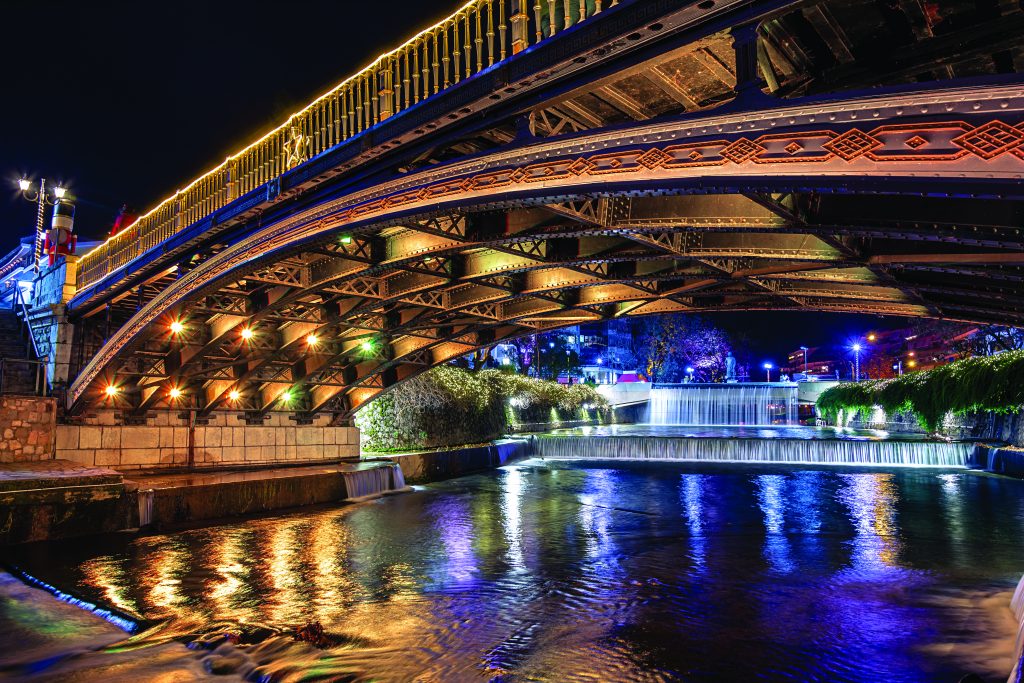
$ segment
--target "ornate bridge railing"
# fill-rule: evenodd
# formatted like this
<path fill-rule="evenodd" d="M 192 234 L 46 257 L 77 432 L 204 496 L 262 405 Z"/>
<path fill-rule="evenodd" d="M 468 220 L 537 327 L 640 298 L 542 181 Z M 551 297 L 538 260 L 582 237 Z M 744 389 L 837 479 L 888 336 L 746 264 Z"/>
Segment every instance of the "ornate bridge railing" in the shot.
<path fill-rule="evenodd" d="M 200 219 L 296 166 L 347 139 L 538 42 L 620 3 L 616 0 L 472 0 L 441 22 L 424 30 L 399 47 L 383 55 L 291 117 L 286 122 L 161 202 L 124 230 L 82 257 L 76 283 L 78 290 L 96 282 Z"/>

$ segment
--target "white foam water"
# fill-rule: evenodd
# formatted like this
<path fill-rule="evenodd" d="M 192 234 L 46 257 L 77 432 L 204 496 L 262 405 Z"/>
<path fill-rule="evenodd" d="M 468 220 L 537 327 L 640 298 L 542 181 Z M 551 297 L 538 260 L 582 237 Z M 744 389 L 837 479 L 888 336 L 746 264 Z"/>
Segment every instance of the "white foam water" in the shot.
<path fill-rule="evenodd" d="M 155 493 L 153 489 L 138 489 L 137 496 L 139 519 L 139 527 L 146 527 L 152 523 L 154 499 Z"/>
<path fill-rule="evenodd" d="M 660 386 L 652 388 L 649 402 L 648 423 L 658 425 L 746 425 L 797 424 L 798 389 L 797 385 L 758 383 L 754 384 L 691 384 Z"/>
<path fill-rule="evenodd" d="M 603 437 L 573 436 L 546 436 L 536 439 L 536 455 L 547 458 L 573 458 L 720 462 L 735 462 L 906 466 L 965 467 L 972 444 L 960 442 L 829 439 L 757 439 L 642 437 L 618 436 Z"/>
<path fill-rule="evenodd" d="M 399 466 L 395 464 L 390 464 L 343 472 L 346 488 L 346 499 L 350 500 L 382 495 L 389 491 L 401 489 L 405 487 L 404 477 Z"/>

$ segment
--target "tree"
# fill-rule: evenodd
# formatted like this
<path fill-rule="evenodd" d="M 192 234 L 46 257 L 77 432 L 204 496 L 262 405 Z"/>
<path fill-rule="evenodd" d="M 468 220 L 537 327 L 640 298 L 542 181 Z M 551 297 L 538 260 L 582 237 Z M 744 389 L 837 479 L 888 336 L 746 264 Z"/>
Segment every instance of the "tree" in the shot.
<path fill-rule="evenodd" d="M 651 382 L 678 382 L 685 378 L 687 368 L 693 368 L 693 380 L 700 382 L 718 382 L 723 380 L 725 375 L 725 359 L 731 347 L 725 332 L 699 316 L 683 314 L 668 314 L 645 319 L 638 335 L 634 352 Z"/>
<path fill-rule="evenodd" d="M 567 335 L 560 333 L 554 333 L 543 336 L 540 341 L 540 370 L 543 376 L 552 379 L 557 379 L 559 375 L 564 373 L 570 375 L 579 369 L 580 361 L 578 353 L 568 342 Z"/>

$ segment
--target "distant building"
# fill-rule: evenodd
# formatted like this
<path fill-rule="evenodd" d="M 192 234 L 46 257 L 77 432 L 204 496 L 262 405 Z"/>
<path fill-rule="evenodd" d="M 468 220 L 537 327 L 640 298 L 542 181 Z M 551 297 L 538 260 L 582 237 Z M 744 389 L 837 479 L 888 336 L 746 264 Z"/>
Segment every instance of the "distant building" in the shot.
<path fill-rule="evenodd" d="M 578 331 L 580 366 L 580 375 L 583 380 L 591 380 L 599 384 L 609 384 L 617 382 L 620 375 L 636 369 L 632 351 L 633 343 L 633 331 L 632 320 L 616 319 L 599 323 L 595 323 L 579 326 Z"/>

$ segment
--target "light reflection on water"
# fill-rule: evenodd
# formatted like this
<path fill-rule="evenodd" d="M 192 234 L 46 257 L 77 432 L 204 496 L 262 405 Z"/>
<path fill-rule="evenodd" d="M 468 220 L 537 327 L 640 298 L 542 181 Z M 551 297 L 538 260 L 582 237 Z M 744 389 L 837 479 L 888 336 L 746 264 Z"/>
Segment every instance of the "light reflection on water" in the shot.
<path fill-rule="evenodd" d="M 942 470 L 857 471 L 824 468 L 719 466 L 670 463 L 529 462 L 424 488 L 413 493 L 350 507 L 316 510 L 164 535 L 20 549 L 13 560 L 52 583 L 161 624 L 158 635 L 142 635 L 136 645 L 176 635 L 186 642 L 212 630 L 235 630 L 243 635 L 233 667 L 240 675 L 292 680 L 347 676 L 355 680 L 468 680 L 620 681 L 703 680 L 954 681 L 969 670 L 994 678 L 1009 672 L 1013 633 L 1007 620 L 1009 591 L 1024 569 L 1024 483 Z M 321 622 L 337 645 L 320 651 L 292 642 L 287 633 L 311 620 Z M 182 656 L 224 662 L 224 647 L 212 654 L 200 649 Z M 77 660 L 97 662 L 103 653 Z"/>

